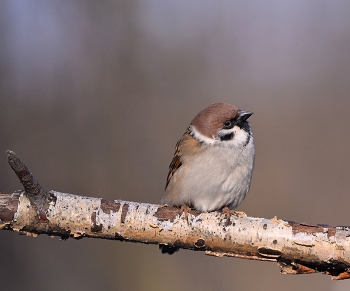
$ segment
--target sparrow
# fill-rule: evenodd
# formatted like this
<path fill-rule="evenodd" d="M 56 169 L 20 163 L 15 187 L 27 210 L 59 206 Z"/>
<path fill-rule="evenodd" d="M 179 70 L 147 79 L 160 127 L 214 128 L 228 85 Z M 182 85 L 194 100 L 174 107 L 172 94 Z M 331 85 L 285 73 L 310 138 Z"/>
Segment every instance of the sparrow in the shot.
<path fill-rule="evenodd" d="M 234 106 L 226 103 L 214 103 L 205 108 L 195 116 L 181 139 L 177 142 L 174 156 L 170 164 L 165 189 L 165 194 L 162 200 L 163 204 L 179 207 L 185 205 L 200 212 L 209 212 L 219 210 L 233 211 L 242 202 L 250 188 L 252 173 L 254 167 L 255 151 L 254 141 L 251 127 L 247 120 L 253 113 L 241 110 Z M 171 254 L 179 249 L 169 245 L 160 245 L 161 252 Z"/>

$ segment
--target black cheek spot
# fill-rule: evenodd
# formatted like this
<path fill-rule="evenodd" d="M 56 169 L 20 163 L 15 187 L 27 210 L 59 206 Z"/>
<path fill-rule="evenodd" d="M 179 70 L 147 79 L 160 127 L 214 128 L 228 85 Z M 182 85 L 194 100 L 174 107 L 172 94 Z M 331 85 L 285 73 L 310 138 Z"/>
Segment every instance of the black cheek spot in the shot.
<path fill-rule="evenodd" d="M 233 140 L 232 139 L 234 135 L 232 131 L 230 134 L 228 134 L 220 136 L 220 140 L 223 141 Z"/>

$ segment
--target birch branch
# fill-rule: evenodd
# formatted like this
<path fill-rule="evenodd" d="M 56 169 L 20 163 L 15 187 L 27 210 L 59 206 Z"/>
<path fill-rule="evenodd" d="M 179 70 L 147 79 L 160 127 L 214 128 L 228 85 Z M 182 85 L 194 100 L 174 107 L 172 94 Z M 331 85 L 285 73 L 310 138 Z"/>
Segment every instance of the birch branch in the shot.
<path fill-rule="evenodd" d="M 6 151 L 8 161 L 24 186 L 25 191 L 18 191 L 12 194 L 0 193 L 0 229 L 6 229 L 34 236 L 45 234 L 52 236 L 58 236 L 64 239 L 71 237 L 78 239 L 85 237 L 117 240 L 150 244 L 164 244 L 197 251 L 203 251 L 208 255 L 220 257 L 225 256 L 256 260 L 277 262 L 281 269 L 281 274 L 303 274 L 319 272 L 331 275 L 333 280 L 350 279 L 350 227 L 336 227 L 328 225 L 300 223 L 291 222 L 275 218 L 271 219 L 248 217 L 244 215 L 232 215 L 228 217 L 221 212 L 201 213 L 190 209 L 187 217 L 180 209 L 163 205 L 150 204 L 81 196 L 44 189 L 34 178 L 28 169 L 19 159 L 14 152 Z"/>

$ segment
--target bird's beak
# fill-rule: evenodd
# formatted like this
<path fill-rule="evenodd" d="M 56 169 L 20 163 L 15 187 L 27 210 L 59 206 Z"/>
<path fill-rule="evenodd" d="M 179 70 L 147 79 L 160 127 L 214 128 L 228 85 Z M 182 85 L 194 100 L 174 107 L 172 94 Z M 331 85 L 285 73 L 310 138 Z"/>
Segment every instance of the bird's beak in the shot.
<path fill-rule="evenodd" d="M 242 122 L 247 120 L 253 113 L 254 112 L 245 111 L 241 110 L 240 113 L 239 118 L 238 116 L 238 120 Z"/>

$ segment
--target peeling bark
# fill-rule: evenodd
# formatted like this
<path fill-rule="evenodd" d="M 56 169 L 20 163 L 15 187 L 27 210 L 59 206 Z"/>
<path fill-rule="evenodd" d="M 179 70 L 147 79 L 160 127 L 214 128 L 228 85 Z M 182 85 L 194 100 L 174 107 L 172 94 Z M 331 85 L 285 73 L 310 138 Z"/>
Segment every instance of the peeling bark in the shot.
<path fill-rule="evenodd" d="M 350 265 L 350 227 L 336 227 L 325 225 L 308 225 L 276 219 L 268 219 L 233 215 L 228 218 L 220 212 L 200 213 L 193 211 L 189 211 L 187 219 L 180 209 L 166 206 L 131 202 L 117 200 L 113 201 L 97 198 L 80 196 L 52 191 L 49 192 L 53 197 L 45 214 L 47 219 L 43 220 L 38 217 L 36 209 L 24 191 L 20 193 L 8 194 L 0 194 L 0 215 L 1 223 L 0 228 L 22 232 L 33 235 L 46 234 L 53 236 L 80 238 L 87 237 L 120 240 L 153 244 L 167 244 L 186 249 L 203 251 L 207 254 L 219 257 L 228 256 L 257 260 L 278 262 L 283 274 L 301 274 L 317 272 L 324 272 L 333 276 L 333 279 L 344 279 L 349 277 L 347 270 Z"/>
<path fill-rule="evenodd" d="M 191 250 L 202 251 L 206 254 L 219 257 L 226 256 L 265 261 L 277 262 L 283 274 L 304 274 L 320 272 L 331 275 L 334 280 L 348 279 L 350 275 L 350 227 L 337 227 L 319 224 L 296 223 L 275 218 L 270 219 L 249 217 L 242 215 L 234 215 L 228 216 L 220 212 L 200 213 L 190 209 L 186 215 L 181 209 L 162 205 L 158 205 L 88 197 L 46 190 L 35 181 L 32 175 L 17 157 L 16 166 L 20 171 L 15 171 L 26 190 L 10 194 L 0 193 L 0 229 L 12 230 L 35 236 L 39 234 L 47 234 L 51 236 L 58 236 L 64 239 L 71 237 L 78 239 L 85 237 L 119 240 L 152 244 L 163 244 Z M 12 152 L 7 152 L 11 159 L 16 155 Z M 21 180 L 24 176 L 26 180 L 25 184 Z"/>

